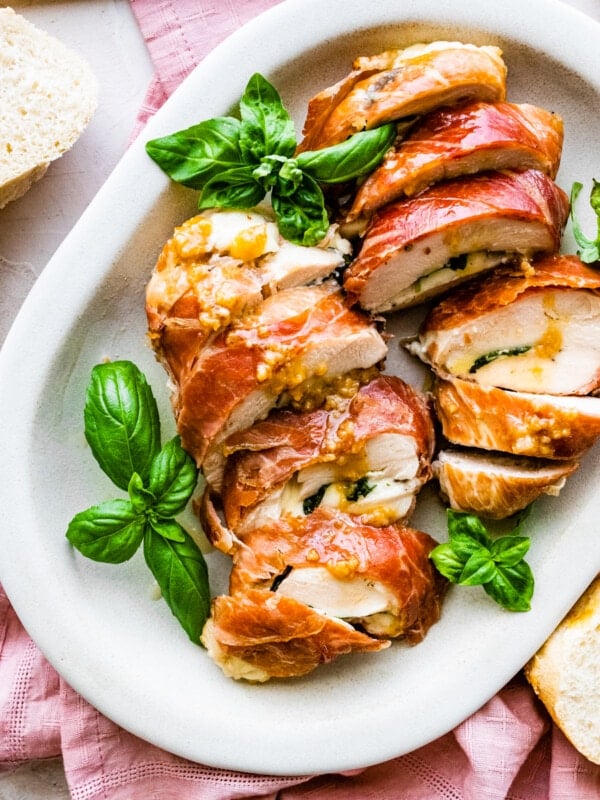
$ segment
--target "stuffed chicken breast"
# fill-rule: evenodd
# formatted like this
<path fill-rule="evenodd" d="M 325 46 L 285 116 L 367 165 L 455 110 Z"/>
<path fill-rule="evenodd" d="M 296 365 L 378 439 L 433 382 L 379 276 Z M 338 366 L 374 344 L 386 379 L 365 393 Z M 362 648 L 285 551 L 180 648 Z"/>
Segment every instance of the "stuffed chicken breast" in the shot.
<path fill-rule="evenodd" d="M 241 536 L 266 520 L 278 520 L 282 515 L 305 516 L 318 507 L 337 508 L 374 524 L 386 524 L 406 519 L 413 510 L 416 494 L 431 475 L 431 458 L 434 446 L 434 429 L 428 400 L 396 376 L 380 375 L 349 397 L 329 397 L 325 407 L 301 413 L 290 410 L 276 410 L 267 419 L 227 439 L 223 448 L 227 457 L 221 498 L 227 524 Z"/>
<path fill-rule="evenodd" d="M 408 349 L 428 363 L 439 373 L 512 390 L 564 395 L 589 394 L 600 387 L 600 273 L 585 265 L 575 255 L 551 255 L 514 268 L 508 267 L 496 270 L 492 275 L 458 288 L 433 308 L 426 318 L 417 339 L 408 345 Z"/>
<path fill-rule="evenodd" d="M 415 197 L 389 204 L 375 213 L 358 254 L 345 274 L 344 287 L 366 309 L 372 312 L 385 312 L 417 304 L 477 274 L 521 254 L 528 256 L 555 251 L 559 246 L 569 207 L 568 196 L 546 175 L 536 170 L 526 170 L 522 172 L 499 171 L 438 183 Z"/>
<path fill-rule="evenodd" d="M 543 494 L 558 496 L 567 479 L 579 466 L 578 461 L 554 461 L 458 448 L 449 448 L 439 452 L 433 464 L 434 475 L 439 482 L 442 497 L 455 510 L 483 516 L 492 519 L 504 519 L 524 509 Z"/>
<path fill-rule="evenodd" d="M 371 129 L 385 123 L 410 116 L 424 114 L 438 107 L 476 100 L 495 102 L 505 98 L 506 69 L 501 52 L 497 47 L 439 41 L 427 44 L 417 44 L 402 50 L 388 51 L 375 56 L 359 58 L 354 63 L 352 72 L 338 83 L 323 91 L 310 100 L 299 151 L 317 150 L 343 141 L 356 132 Z"/>
<path fill-rule="evenodd" d="M 439 109 L 425 116 L 415 124 L 406 138 L 400 140 L 386 155 L 381 165 L 370 174 L 358 190 L 348 217 L 349 222 L 360 217 L 368 217 L 377 209 L 403 196 L 413 196 L 436 182 L 484 171 L 513 169 L 517 170 L 536 169 L 555 178 L 560 162 L 563 139 L 563 121 L 558 115 L 529 104 L 475 102 L 455 107 Z"/>

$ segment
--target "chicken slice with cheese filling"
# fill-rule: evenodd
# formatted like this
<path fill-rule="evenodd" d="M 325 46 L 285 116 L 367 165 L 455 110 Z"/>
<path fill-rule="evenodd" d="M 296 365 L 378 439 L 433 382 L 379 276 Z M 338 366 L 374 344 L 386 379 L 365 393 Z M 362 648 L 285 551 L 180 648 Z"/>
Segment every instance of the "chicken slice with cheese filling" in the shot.
<path fill-rule="evenodd" d="M 428 400 L 396 376 L 380 375 L 349 397 L 329 397 L 325 407 L 302 413 L 286 410 L 273 411 L 266 420 L 228 438 L 224 447 L 227 458 L 223 483 L 222 500 L 226 522 L 241 536 L 267 519 L 276 519 L 285 514 L 304 516 L 318 507 L 338 508 L 374 524 L 386 524 L 407 518 L 413 509 L 417 492 L 431 475 L 430 464 L 434 443 L 433 425 Z"/>
<path fill-rule="evenodd" d="M 474 514 L 492 519 L 505 519 L 524 509 L 543 494 L 558 496 L 567 479 L 580 465 L 577 461 L 553 461 L 472 450 L 452 448 L 440 451 L 433 465 L 434 476 L 438 479 L 442 496 L 454 510 Z"/>
<path fill-rule="evenodd" d="M 568 197 L 548 176 L 536 170 L 526 170 L 522 172 L 506 171 L 490 172 L 437 184 L 416 196 L 389 204 L 375 213 L 357 256 L 345 273 L 344 287 L 363 307 L 372 312 L 385 312 L 417 304 L 481 272 L 513 258 L 516 254 L 529 255 L 556 251 L 569 211 Z"/>
<path fill-rule="evenodd" d="M 412 196 L 437 182 L 483 171 L 513 169 L 537 169 L 555 178 L 560 162 L 563 139 L 563 123 L 559 116 L 544 109 L 528 104 L 474 102 L 456 107 L 439 109 L 425 116 L 415 124 L 406 138 L 399 141 L 386 155 L 382 163 L 359 187 L 347 220 L 370 216 L 376 209 L 403 196 Z"/>
<path fill-rule="evenodd" d="M 565 395 L 588 394 L 600 388 L 600 273 L 585 265 L 575 255 L 553 255 L 522 264 L 521 268 L 500 268 L 488 277 L 458 288 L 433 308 L 426 318 L 417 339 L 408 345 L 409 350 L 431 365 L 437 373 L 517 391 Z"/>
<path fill-rule="evenodd" d="M 207 481 L 214 491 L 220 492 L 224 462 L 223 443 L 231 434 L 249 427 L 279 404 L 293 404 L 302 408 L 318 407 L 337 387 L 366 382 L 365 372 L 386 358 L 387 347 L 375 326 L 362 313 L 349 309 L 337 284 L 332 281 L 320 285 L 283 290 L 262 302 L 254 312 L 240 317 L 205 346 L 186 380 L 178 385 L 173 398 L 178 428 L 183 446 L 203 469 Z"/>
<path fill-rule="evenodd" d="M 439 41 L 427 44 L 415 44 L 403 50 L 395 50 L 356 59 L 351 73 L 336 84 L 322 91 L 309 102 L 300 151 L 320 149 L 343 141 L 354 133 L 409 116 L 423 114 L 439 106 L 446 106 L 471 100 L 497 101 L 505 98 L 506 67 L 500 50 L 493 46 L 478 46 L 456 42 Z"/>

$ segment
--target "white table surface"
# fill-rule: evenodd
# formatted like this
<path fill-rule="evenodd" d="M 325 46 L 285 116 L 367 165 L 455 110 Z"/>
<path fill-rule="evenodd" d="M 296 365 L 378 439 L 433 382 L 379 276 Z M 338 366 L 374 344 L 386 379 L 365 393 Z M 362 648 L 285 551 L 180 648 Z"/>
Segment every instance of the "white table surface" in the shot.
<path fill-rule="evenodd" d="M 48 261 L 114 167 L 125 150 L 135 123 L 136 115 L 145 95 L 153 74 L 151 61 L 127 0 L 14 0 L 10 4 L 15 10 L 86 57 L 100 83 L 99 107 L 88 127 L 71 151 L 50 166 L 44 178 L 25 195 L 0 211 L 0 342 L 3 340 L 23 300 Z M 0 800 L 68 800 L 69 796 L 60 759 L 25 766 L 7 775 L 0 775 Z M 568 0 L 569 4 L 600 21 L 600 0 Z"/>

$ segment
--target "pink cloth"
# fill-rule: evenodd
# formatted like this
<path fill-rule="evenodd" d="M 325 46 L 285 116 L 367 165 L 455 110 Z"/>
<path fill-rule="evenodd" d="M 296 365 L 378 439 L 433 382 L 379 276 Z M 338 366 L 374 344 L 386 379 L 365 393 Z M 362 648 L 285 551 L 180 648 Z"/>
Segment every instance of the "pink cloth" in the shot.
<path fill-rule="evenodd" d="M 230 772 L 192 763 L 155 747 L 124 731 L 83 700 L 51 667 L 24 630 L 0 586 L 0 771 L 7 771 L 31 760 L 62 756 L 73 800 L 230 800 L 253 797 L 265 800 L 520 800 L 593 800 L 600 797 L 600 769 L 581 757 L 561 735 L 520 674 L 483 708 L 452 732 L 412 753 L 352 774 L 280 778 Z M 157 71 L 140 114 L 137 131 L 202 57 L 231 31 L 278 0 L 131 0 L 132 7 L 146 40 Z"/>

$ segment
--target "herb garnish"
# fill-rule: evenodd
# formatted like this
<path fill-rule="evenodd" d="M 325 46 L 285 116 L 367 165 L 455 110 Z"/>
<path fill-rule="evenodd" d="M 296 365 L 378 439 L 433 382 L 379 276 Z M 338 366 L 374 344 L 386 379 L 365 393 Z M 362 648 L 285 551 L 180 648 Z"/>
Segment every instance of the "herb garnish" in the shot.
<path fill-rule="evenodd" d="M 493 540 L 482 522 L 474 515 L 447 509 L 449 541 L 436 546 L 429 554 L 439 572 L 452 582 L 464 586 L 481 585 L 486 593 L 501 606 L 512 611 L 529 611 L 534 588 L 534 578 L 530 567 L 523 559 L 530 546 L 530 539 L 517 534 L 520 522 L 512 533 Z"/>
<path fill-rule="evenodd" d="M 479 357 L 474 361 L 469 370 L 469 373 L 474 373 L 483 367 L 499 358 L 504 357 L 517 356 L 526 353 L 531 349 L 531 345 L 524 345 L 511 348 L 501 348 L 487 353 Z"/>
<path fill-rule="evenodd" d="M 570 200 L 570 214 L 572 222 L 573 234 L 576 241 L 580 248 L 577 253 L 583 262 L 588 264 L 600 260 L 600 183 L 593 178 L 590 196 L 590 204 L 596 215 L 597 219 L 597 234 L 595 239 L 590 239 L 586 237 L 575 215 L 575 204 L 583 186 L 580 182 L 574 182 L 572 186 Z"/>
<path fill-rule="evenodd" d="M 351 502 L 356 502 L 362 497 L 366 496 L 375 489 L 375 484 L 370 484 L 367 477 L 363 476 L 354 483 L 350 485 L 346 493 L 346 499 Z"/>
<path fill-rule="evenodd" d="M 201 631 L 209 613 L 210 601 L 207 567 L 203 556 L 194 541 L 175 518 L 183 511 L 196 486 L 198 471 L 192 458 L 182 449 L 178 435 L 161 447 L 159 415 L 155 399 L 145 377 L 134 364 L 128 361 L 117 361 L 95 365 L 87 390 L 84 413 L 85 435 L 93 454 L 103 471 L 120 488 L 128 491 L 129 499 L 120 498 L 103 502 L 75 515 L 69 524 L 66 537 L 86 557 L 100 562 L 121 563 L 132 557 L 142 543 L 146 562 L 160 587 L 163 597 L 191 640 L 198 644 Z"/>
<path fill-rule="evenodd" d="M 329 223 L 320 183 L 342 183 L 369 173 L 378 165 L 397 135 L 397 126 L 392 123 L 355 134 L 342 143 L 316 151 L 306 151 L 295 156 L 296 142 L 293 122 L 276 89 L 258 72 L 251 77 L 239 102 L 239 117 L 218 117 L 146 143 L 146 152 L 174 181 L 200 191 L 198 208 L 249 208 L 259 204 L 270 191 L 273 210 L 282 236 L 296 244 L 315 245 L 326 236 Z"/>
<path fill-rule="evenodd" d="M 305 516 L 311 514 L 320 504 L 329 485 L 328 483 L 320 487 L 314 494 L 304 499 L 303 504 L 303 512 Z"/>

